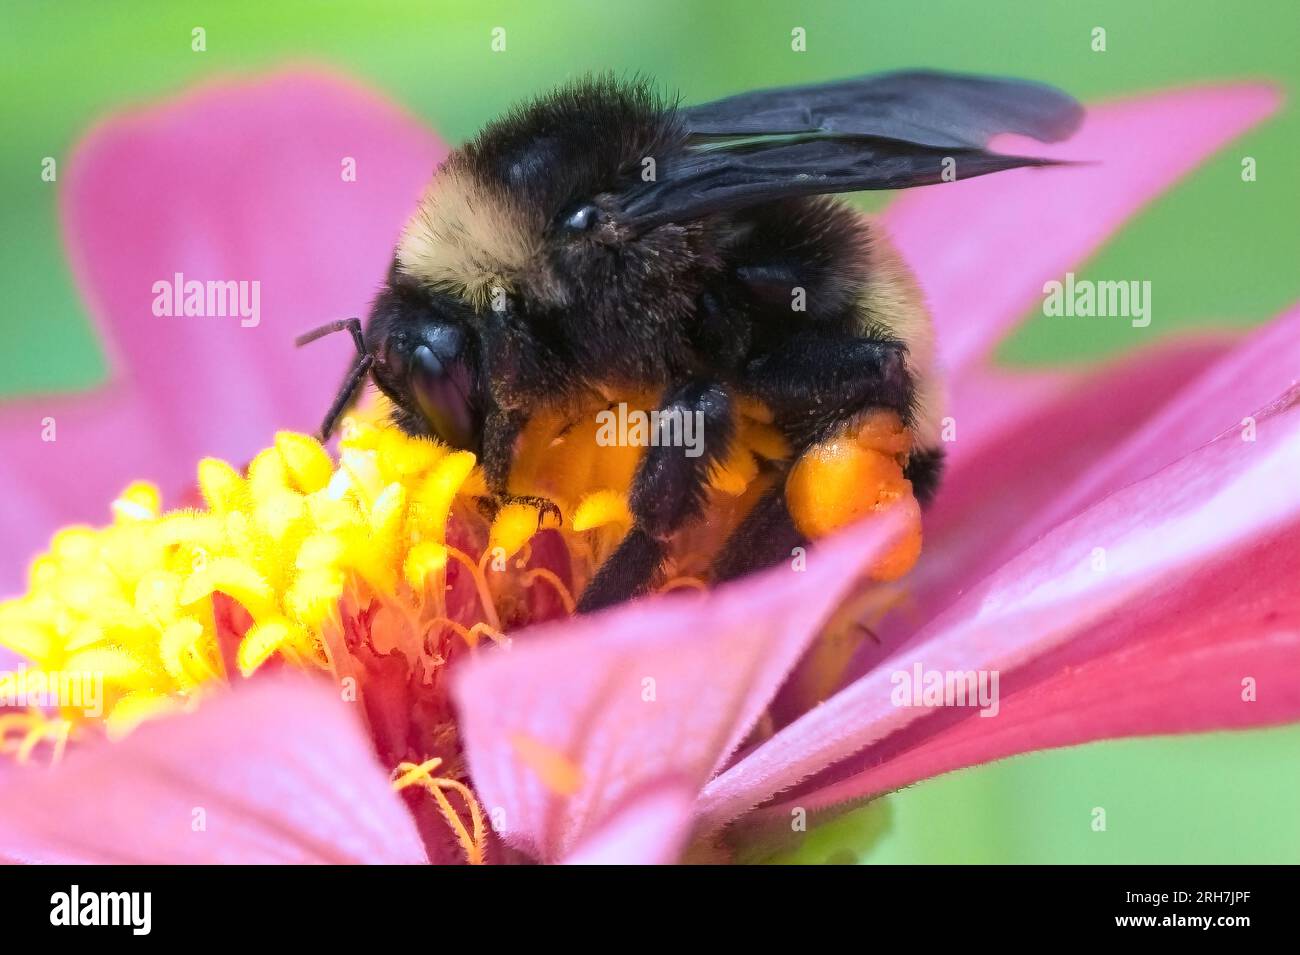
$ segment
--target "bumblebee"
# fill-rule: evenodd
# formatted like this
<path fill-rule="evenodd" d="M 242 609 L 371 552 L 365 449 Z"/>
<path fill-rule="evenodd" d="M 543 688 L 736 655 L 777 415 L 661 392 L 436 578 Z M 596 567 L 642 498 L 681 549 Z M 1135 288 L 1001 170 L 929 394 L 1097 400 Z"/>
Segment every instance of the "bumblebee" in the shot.
<path fill-rule="evenodd" d="M 662 416 L 691 416 L 702 423 L 703 445 L 691 455 L 670 443 L 646 448 L 628 492 L 633 527 L 585 588 L 578 609 L 597 609 L 644 592 L 661 568 L 669 539 L 702 515 L 709 471 L 726 458 L 741 401 L 767 407 L 791 448 L 789 467 L 875 412 L 893 412 L 911 436 L 905 474 L 920 502 L 934 495 L 941 469 L 942 386 L 935 364 L 931 323 L 915 281 L 872 220 L 833 194 L 934 184 L 1052 161 L 986 151 L 990 137 L 1006 131 L 1054 142 L 1075 130 L 1083 111 L 1071 97 L 1049 86 L 1013 79 L 912 71 L 745 93 L 687 109 L 664 101 L 649 82 L 592 77 L 551 92 L 493 122 L 444 161 L 400 237 L 387 278 L 364 327 L 355 319 L 324 326 L 299 341 L 349 327 L 360 353 L 321 429 L 325 437 L 367 377 L 393 402 L 397 426 L 477 453 L 493 507 L 521 501 L 550 511 L 550 501 L 512 497 L 507 488 L 518 437 L 534 411 L 600 396 L 654 392 Z M 736 528 L 713 562 L 714 579 L 727 580 L 786 557 L 803 539 L 779 479 Z"/>

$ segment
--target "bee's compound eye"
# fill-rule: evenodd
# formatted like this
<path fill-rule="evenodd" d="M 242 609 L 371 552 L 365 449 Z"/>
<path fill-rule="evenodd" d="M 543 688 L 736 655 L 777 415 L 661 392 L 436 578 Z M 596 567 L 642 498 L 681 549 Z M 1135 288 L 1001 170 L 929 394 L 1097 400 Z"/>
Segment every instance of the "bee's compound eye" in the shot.
<path fill-rule="evenodd" d="M 587 203 L 579 206 L 563 218 L 562 223 L 566 230 L 576 232 L 584 232 L 589 230 L 596 221 L 598 213 L 597 209 L 593 204 Z"/>
<path fill-rule="evenodd" d="M 409 370 L 409 388 L 434 434 L 443 441 L 459 449 L 473 449 L 476 441 L 476 421 L 472 398 L 473 384 L 470 371 L 465 362 L 459 334 L 448 334 L 452 329 L 441 330 L 427 337 L 428 343 L 419 345 L 411 354 Z"/>

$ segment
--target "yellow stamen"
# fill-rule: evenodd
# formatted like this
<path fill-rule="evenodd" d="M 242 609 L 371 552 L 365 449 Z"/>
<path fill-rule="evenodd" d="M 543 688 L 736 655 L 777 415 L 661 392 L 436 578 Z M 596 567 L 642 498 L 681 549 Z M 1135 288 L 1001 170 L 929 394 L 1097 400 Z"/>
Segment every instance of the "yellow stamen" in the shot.
<path fill-rule="evenodd" d="M 531 584 L 534 580 L 539 579 L 547 581 L 557 593 L 560 598 L 567 614 L 574 614 L 576 607 L 576 602 L 571 592 L 556 573 L 547 568 L 534 568 L 525 572 L 523 580 L 526 585 Z"/>
<path fill-rule="evenodd" d="M 585 496 L 572 516 L 572 526 L 575 531 L 584 531 L 612 524 L 625 530 L 631 526 L 632 518 L 625 494 L 609 489 L 604 489 Z"/>
<path fill-rule="evenodd" d="M 501 624 L 491 594 L 485 575 L 479 562 L 474 561 L 471 557 L 456 547 L 446 547 L 447 554 L 465 567 L 472 576 L 483 611 L 493 629 L 500 629 Z"/>
<path fill-rule="evenodd" d="M 277 651 L 294 641 L 297 635 L 293 624 L 284 617 L 277 616 L 256 623 L 248 630 L 240 644 L 237 654 L 237 661 L 242 675 L 249 676 Z"/>
<path fill-rule="evenodd" d="M 492 527 L 488 545 L 489 553 L 499 549 L 507 559 L 515 555 L 532 536 L 538 528 L 539 517 L 536 508 L 525 504 L 509 504 L 500 510 Z M 547 526 L 553 526 L 552 518 L 547 517 Z"/>
<path fill-rule="evenodd" d="M 457 780 L 433 775 L 433 771 L 441 766 L 443 759 L 433 758 L 419 764 L 404 762 L 399 764 L 394 774 L 393 787 L 395 791 L 400 791 L 412 785 L 420 785 L 433 797 L 446 821 L 456 836 L 469 864 L 482 864 L 485 860 L 487 844 L 487 832 L 481 805 L 471 790 Z M 444 790 L 456 792 L 464 801 L 470 815 L 472 833 L 446 797 Z"/>

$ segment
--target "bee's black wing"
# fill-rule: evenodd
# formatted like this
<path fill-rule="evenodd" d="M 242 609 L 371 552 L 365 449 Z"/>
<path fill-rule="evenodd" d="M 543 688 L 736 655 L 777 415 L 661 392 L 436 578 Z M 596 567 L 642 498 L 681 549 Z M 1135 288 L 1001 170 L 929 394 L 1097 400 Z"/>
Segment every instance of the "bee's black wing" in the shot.
<path fill-rule="evenodd" d="M 1050 142 L 1066 138 L 1078 127 L 1083 109 L 1072 97 L 1050 86 L 1025 80 L 927 71 L 903 71 L 816 85 L 752 91 L 680 111 L 679 116 L 692 138 L 820 134 L 829 136 L 885 138 L 930 147 L 967 148 L 984 146 L 993 135 L 1008 131 Z"/>
<path fill-rule="evenodd" d="M 981 148 L 998 132 L 1020 133 L 1048 142 L 1066 137 L 1077 127 L 1083 114 L 1078 102 L 1056 89 L 1028 81 L 930 72 L 903 72 L 827 84 L 751 92 L 681 111 L 678 116 L 688 137 L 688 149 L 661 162 L 654 181 L 637 183 L 622 196 L 623 214 L 640 229 L 783 198 L 867 190 L 903 188 L 977 176 L 1023 166 L 1052 164 L 1050 160 L 990 153 Z"/>
<path fill-rule="evenodd" d="M 623 205 L 624 216 L 641 230 L 667 222 L 681 221 L 785 198 L 871 190 L 904 188 L 944 182 L 945 159 L 952 162 L 950 179 L 964 179 L 1024 166 L 1053 164 L 1052 160 L 995 154 L 976 149 L 940 149 L 887 140 L 856 140 L 823 139 L 772 146 L 747 147 L 687 155 L 660 165 L 658 181 L 638 185 L 627 192 Z"/>

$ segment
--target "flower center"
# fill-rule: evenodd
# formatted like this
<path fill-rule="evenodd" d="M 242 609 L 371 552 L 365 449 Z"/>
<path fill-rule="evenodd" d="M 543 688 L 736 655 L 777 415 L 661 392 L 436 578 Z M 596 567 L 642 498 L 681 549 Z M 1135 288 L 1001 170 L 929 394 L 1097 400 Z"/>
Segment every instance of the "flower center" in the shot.
<path fill-rule="evenodd" d="M 575 596 L 632 525 L 626 496 L 642 449 L 600 440 L 597 414 L 538 413 L 522 436 L 511 479 L 511 492 L 552 499 L 566 518 L 559 527 L 528 504 L 508 504 L 488 523 L 480 506 L 486 490 L 472 454 L 406 435 L 384 423 L 386 408 L 377 404 L 345 420 L 337 464 L 319 442 L 284 431 L 241 472 L 214 458 L 199 462 L 197 483 L 203 506 L 163 512 L 156 487 L 135 482 L 112 504 L 113 524 L 103 528 L 73 527 L 60 531 L 30 569 L 28 593 L 0 606 L 0 641 L 32 661 L 28 670 L 0 676 L 0 701 L 19 704 L 0 711 L 0 750 L 18 759 L 58 758 L 66 746 L 99 733 L 116 739 L 150 716 L 195 706 L 207 692 L 270 668 L 290 666 L 329 674 L 345 701 L 358 704 L 382 763 L 393 768 L 394 784 L 414 811 L 431 852 L 482 862 L 491 849 L 484 813 L 471 788 L 447 687 L 447 670 L 457 659 L 526 625 L 573 613 Z M 709 557 L 770 481 L 760 463 L 787 455 L 786 445 L 761 408 L 748 408 L 738 424 L 738 439 L 712 475 L 710 521 L 676 543 L 661 589 L 703 588 Z M 847 488 L 862 475 L 889 468 L 896 449 L 865 452 L 850 441 L 807 473 L 795 472 L 828 529 L 837 523 L 825 489 Z"/>

